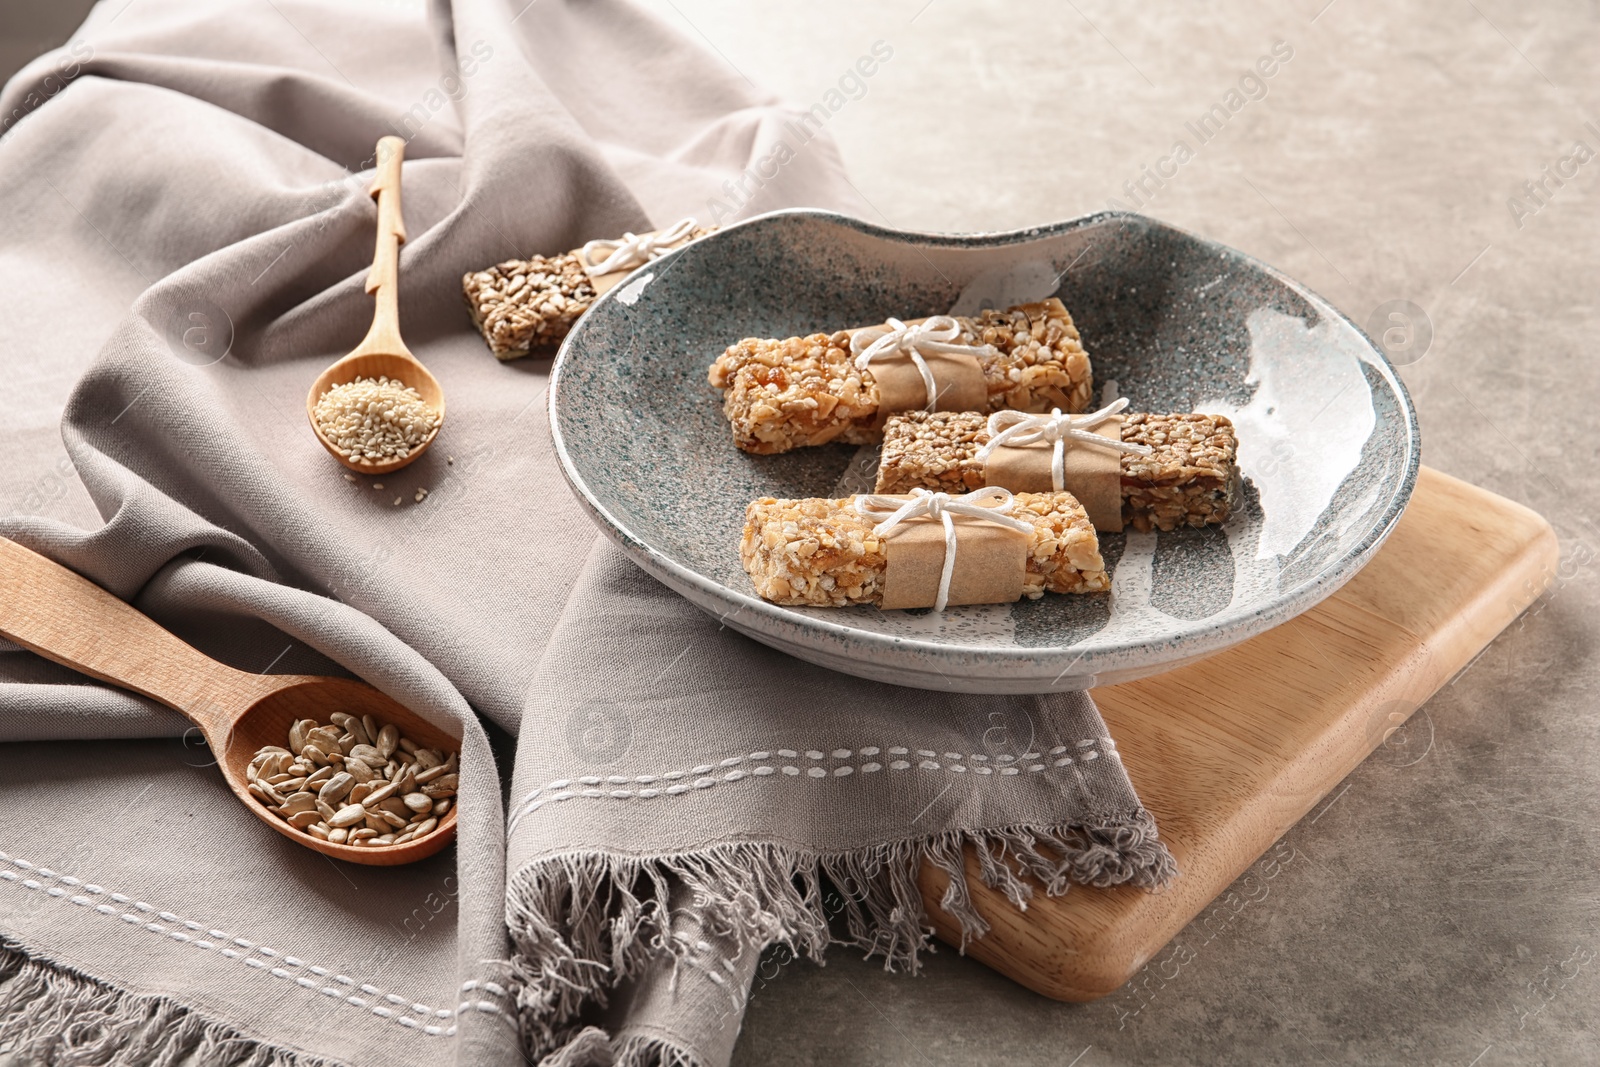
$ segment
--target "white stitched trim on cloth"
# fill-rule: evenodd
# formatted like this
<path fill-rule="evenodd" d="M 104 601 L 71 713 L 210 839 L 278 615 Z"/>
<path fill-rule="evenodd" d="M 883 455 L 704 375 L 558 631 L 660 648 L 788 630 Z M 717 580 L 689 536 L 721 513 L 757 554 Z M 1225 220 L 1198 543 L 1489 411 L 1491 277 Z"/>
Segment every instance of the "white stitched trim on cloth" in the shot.
<path fill-rule="evenodd" d="M 0 861 L 36 877 L 27 876 L 8 869 L 0 869 L 0 880 L 82 907 L 91 907 L 98 914 L 119 919 L 139 929 L 218 954 L 246 966 L 347 1004 L 431 1036 L 454 1036 L 457 1027 L 426 1023 L 405 1013 L 409 1011 L 425 1018 L 449 1019 L 468 1009 L 499 1015 L 511 1022 L 499 1006 L 487 1001 L 464 1001 L 454 1009 L 435 1009 L 327 969 L 240 936 L 236 936 L 157 908 L 150 904 L 35 864 L 0 851 Z M 462 985 L 462 991 L 482 990 L 500 998 L 508 992 L 496 983 L 471 981 Z M 112 902 L 95 904 L 91 897 L 103 897 Z M 41 878 L 60 884 L 45 885 Z M 305 972 L 296 976 L 291 968 Z"/>
<path fill-rule="evenodd" d="M 707 962 L 703 957 L 709 955 L 713 946 L 702 938 L 696 938 L 684 932 L 676 932 L 671 937 L 685 950 L 674 957 L 677 963 L 691 967 L 701 972 L 729 998 L 730 1006 L 734 1012 L 742 1012 L 746 1006 L 747 994 L 743 985 L 728 978 L 737 975 L 737 968 L 733 960 L 724 957 L 720 959 L 720 966 L 727 972 L 727 976 L 719 972 L 716 965 Z M 753 951 L 747 947 L 743 951 Z"/>
<path fill-rule="evenodd" d="M 715 765 L 709 764 L 657 774 L 596 776 L 590 775 L 554 779 L 525 796 L 507 824 L 508 838 L 522 819 L 546 804 L 579 798 L 630 800 L 677 796 L 716 785 L 781 774 L 819 780 L 888 771 L 920 770 L 1002 777 L 1046 771 L 1100 758 L 1102 748 L 1107 758 L 1120 759 L 1112 738 L 1089 738 L 1041 752 L 995 755 L 948 752 L 941 754 L 933 750 L 870 746 L 858 749 L 808 750 L 777 749 L 727 757 Z M 799 761 L 853 760 L 858 756 L 867 758 L 860 764 L 800 767 Z M 747 763 L 760 764 L 746 771 L 741 765 Z M 773 765 L 774 760 L 794 761 Z M 883 756 L 888 763 L 873 758 Z"/>

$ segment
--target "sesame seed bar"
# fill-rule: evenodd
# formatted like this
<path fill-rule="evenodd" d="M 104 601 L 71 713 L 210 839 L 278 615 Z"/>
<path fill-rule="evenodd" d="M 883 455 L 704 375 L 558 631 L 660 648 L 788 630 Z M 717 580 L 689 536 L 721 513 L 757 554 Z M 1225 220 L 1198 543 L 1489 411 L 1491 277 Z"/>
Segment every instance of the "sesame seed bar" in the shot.
<path fill-rule="evenodd" d="M 1123 522 L 1139 531 L 1171 530 L 1184 525 L 1196 527 L 1226 522 L 1238 493 L 1237 442 L 1231 421 L 1221 415 L 1128 413 L 1122 416 L 1122 440 L 1152 447 L 1150 456 L 1125 453 L 1121 456 Z M 906 412 L 891 417 L 886 425 L 876 487 L 877 493 L 904 494 L 916 487 L 962 494 L 985 485 L 984 463 L 976 456 L 989 440 L 986 414 L 975 412 Z"/>
<path fill-rule="evenodd" d="M 739 449 L 756 454 L 773 454 L 834 441 L 852 444 L 875 443 L 881 436 L 877 387 L 871 369 L 857 370 L 850 352 L 850 330 L 780 340 L 747 338 L 729 347 L 710 367 L 709 382 L 724 393 L 724 409 Z M 988 391 L 988 410 L 1015 409 L 1040 413 L 1058 407 L 1071 414 L 1083 411 L 1091 398 L 1091 364 L 1072 319 L 1058 298 L 959 318 L 964 343 L 993 346 L 1000 355 L 979 355 Z"/>
<path fill-rule="evenodd" d="M 855 496 L 838 499 L 759 499 L 749 503 L 740 547 L 741 559 L 760 596 L 776 604 L 795 606 L 842 606 L 880 603 L 887 562 L 885 542 L 873 534 L 874 520 L 861 516 L 854 508 Z M 1077 500 L 1068 493 L 1016 494 L 1013 515 L 1033 523 L 1023 589 L 1024 597 L 1037 600 L 1046 591 L 1061 593 L 1102 592 L 1110 588 L 1094 528 Z"/>
<path fill-rule="evenodd" d="M 473 322 L 497 358 L 503 361 L 524 357 L 538 350 L 552 353 L 576 322 L 606 288 L 589 275 L 577 250 L 550 256 L 536 255 L 526 260 L 512 259 L 463 276 L 463 292 Z M 710 233 L 716 227 L 694 227 L 685 242 L 696 240 Z"/>

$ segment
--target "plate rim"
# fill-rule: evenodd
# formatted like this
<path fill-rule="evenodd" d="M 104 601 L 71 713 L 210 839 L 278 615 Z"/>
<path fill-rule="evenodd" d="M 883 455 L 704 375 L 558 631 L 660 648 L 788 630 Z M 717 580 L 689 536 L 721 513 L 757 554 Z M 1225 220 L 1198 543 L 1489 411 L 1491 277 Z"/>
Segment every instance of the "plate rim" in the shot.
<path fill-rule="evenodd" d="M 1177 626 L 1158 637 L 1128 640 L 1078 654 L 1061 675 L 1081 664 L 1078 677 L 1125 671 L 1159 672 L 1163 664 L 1212 654 L 1286 622 L 1326 599 L 1360 570 L 1393 531 L 1411 498 L 1421 464 L 1421 435 L 1414 404 L 1397 370 L 1363 328 L 1313 289 L 1252 255 L 1151 216 L 1123 210 L 1101 210 L 1058 222 L 1009 230 L 956 233 L 898 230 L 837 212 L 812 208 L 788 208 L 767 212 L 724 228 L 718 233 L 767 224 L 777 218 L 800 217 L 839 225 L 867 236 L 905 244 L 998 247 L 1056 237 L 1082 228 L 1122 220 L 1166 230 L 1238 257 L 1291 289 L 1313 299 L 1315 306 L 1353 328 L 1371 350 L 1369 360 L 1396 394 L 1408 441 L 1398 487 L 1364 539 L 1329 566 L 1280 594 L 1274 603 L 1216 623 L 1217 615 L 1197 620 L 1174 619 Z M 551 366 L 546 409 L 554 448 L 566 483 L 600 529 L 648 571 L 657 568 L 730 607 L 722 616 L 763 619 L 772 625 L 754 628 L 780 642 L 797 641 L 808 630 L 818 638 L 860 643 L 864 666 L 873 653 L 939 657 L 1014 675 L 1018 666 L 1071 656 L 1081 643 L 1003 647 L 969 645 L 888 634 L 809 615 L 728 586 L 680 563 L 635 534 L 597 498 L 582 478 L 561 431 L 559 408 L 566 369 L 591 314 L 629 287 L 626 278 L 601 295 L 563 340 Z M 637 269 L 631 277 L 666 266 L 700 242 L 691 242 Z M 1152 662 L 1140 664 L 1120 662 L 1158 644 L 1165 651 Z M 918 670 L 916 663 L 900 663 L 902 670 Z M 816 638 L 800 642 L 817 648 Z"/>

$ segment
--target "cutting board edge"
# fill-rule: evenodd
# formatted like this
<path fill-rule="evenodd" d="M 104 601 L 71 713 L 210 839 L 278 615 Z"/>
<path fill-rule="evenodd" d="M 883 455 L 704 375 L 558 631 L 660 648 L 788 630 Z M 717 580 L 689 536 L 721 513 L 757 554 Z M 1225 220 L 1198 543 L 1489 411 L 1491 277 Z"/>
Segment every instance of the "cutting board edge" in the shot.
<path fill-rule="evenodd" d="M 1345 716 L 1271 778 L 1275 782 L 1292 781 L 1318 762 L 1318 751 L 1338 756 L 1339 773 L 1319 788 L 1302 791 L 1305 802 L 1285 805 L 1278 817 L 1263 819 L 1262 805 L 1239 808 L 1198 847 L 1182 848 L 1185 876 L 1164 892 L 1151 894 L 1128 888 L 1103 890 L 1075 886 L 1066 896 L 1050 898 L 1037 885 L 1029 912 L 1019 912 L 997 892 L 981 885 L 977 859 L 969 847 L 965 869 L 975 904 L 993 927 L 988 936 L 968 942 L 965 952 L 1038 993 L 1056 1000 L 1084 1002 L 1099 999 L 1124 986 L 1137 972 L 1384 741 L 1389 734 L 1358 730 L 1361 740 L 1347 748 L 1337 744 L 1337 735 L 1348 735 L 1378 707 L 1405 708 L 1394 729 L 1456 676 L 1542 593 L 1559 560 L 1559 545 L 1550 523 L 1525 506 L 1425 467 L 1418 483 L 1419 494 L 1477 498 L 1519 520 L 1518 549 L 1492 580 L 1483 584 L 1427 633 L 1414 633 L 1389 616 L 1345 596 L 1343 604 L 1411 637 L 1414 651 L 1397 657 L 1351 707 L 1367 713 Z M 936 905 L 949 879 L 927 865 L 918 876 L 931 923 L 940 939 L 959 946 L 960 930 Z M 1109 920 L 1086 928 L 1072 898 L 1096 893 L 1110 895 L 1142 894 L 1133 905 L 1123 904 Z M 1231 836 L 1235 862 L 1209 864 L 1201 857 Z M 1007 954 L 1007 950 L 1031 943 L 1040 949 L 1036 954 Z M 1039 966 L 1040 958 L 1054 958 L 1054 966 Z M 1140 774 L 1129 769 L 1137 787 Z"/>

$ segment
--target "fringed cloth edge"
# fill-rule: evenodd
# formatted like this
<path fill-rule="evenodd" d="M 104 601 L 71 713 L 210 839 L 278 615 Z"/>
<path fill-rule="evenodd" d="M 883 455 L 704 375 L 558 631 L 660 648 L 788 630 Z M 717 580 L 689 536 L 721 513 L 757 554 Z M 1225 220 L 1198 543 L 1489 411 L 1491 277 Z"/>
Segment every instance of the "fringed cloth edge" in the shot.
<path fill-rule="evenodd" d="M 885 969 L 916 972 L 932 937 L 916 876 L 925 862 L 949 876 L 940 907 L 960 925 L 963 949 L 990 928 L 971 902 L 963 851 L 972 846 L 982 881 L 1025 911 L 1037 880 L 1049 896 L 1061 895 L 1070 885 L 1164 887 L 1177 875 L 1176 864 L 1143 808 L 1089 825 L 960 830 L 831 854 L 772 843 L 729 842 L 693 852 L 647 857 L 577 851 L 544 857 L 517 870 L 507 890 L 507 921 L 514 946 L 511 973 L 525 1050 L 533 1061 L 561 1067 L 606 1063 L 621 1067 L 698 1066 L 684 1049 L 609 1046 L 602 1031 L 578 1024 L 579 1013 L 606 1004 L 609 992 L 658 955 L 676 953 L 667 903 L 673 883 L 689 888 L 705 929 L 732 936 L 757 949 L 777 944 L 820 963 L 829 944 L 847 945 L 884 959 Z M 824 901 L 823 879 L 844 899 Z M 830 916 L 844 929 L 835 933 Z"/>
<path fill-rule="evenodd" d="M 165 996 L 134 994 L 41 957 L 11 939 L 0 939 L 0 1052 L 17 1064 L 71 1064 L 75 1067 L 165 1067 L 186 1062 L 211 1067 L 335 1067 L 335 1062 L 266 1042 L 209 1019 Z"/>

